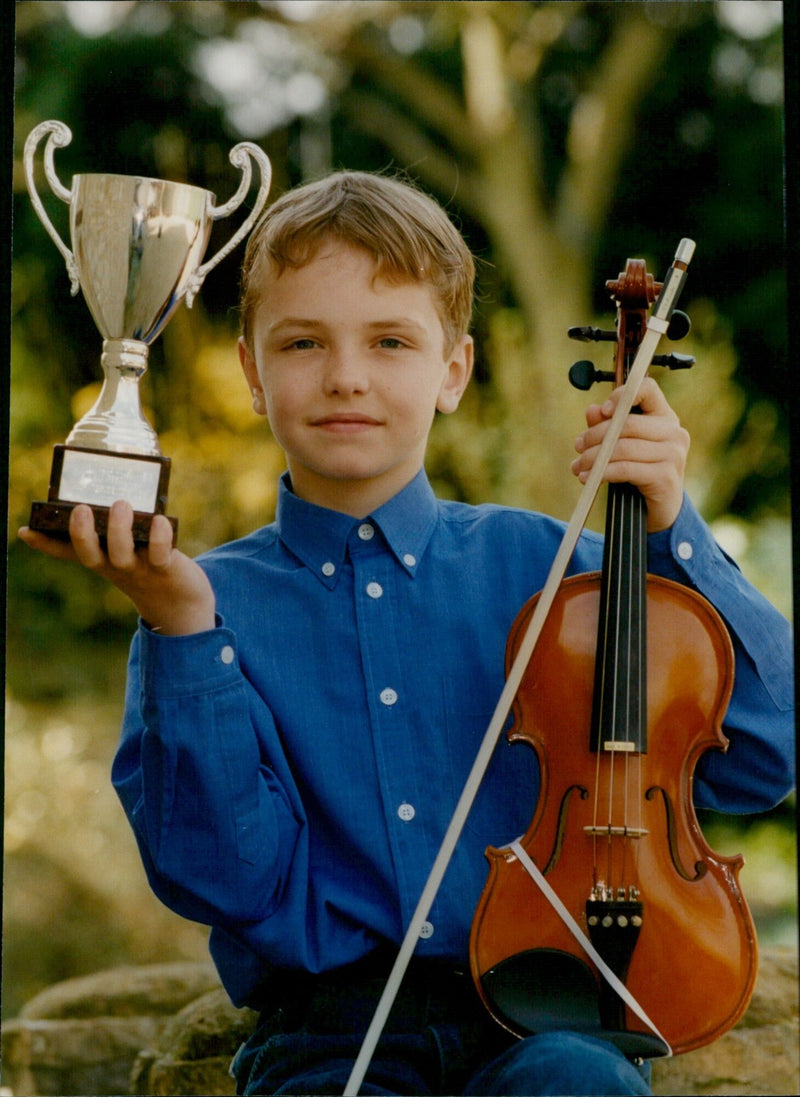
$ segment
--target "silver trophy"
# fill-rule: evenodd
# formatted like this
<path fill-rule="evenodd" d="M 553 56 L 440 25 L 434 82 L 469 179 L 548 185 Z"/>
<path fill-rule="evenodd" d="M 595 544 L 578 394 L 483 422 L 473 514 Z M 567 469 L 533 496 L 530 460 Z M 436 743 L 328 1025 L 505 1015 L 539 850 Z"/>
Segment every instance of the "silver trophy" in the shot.
<path fill-rule="evenodd" d="M 217 208 L 213 192 L 190 185 L 143 177 L 109 174 L 74 175 L 71 190 L 64 187 L 56 176 L 53 162 L 54 148 L 68 145 L 73 137 L 68 127 L 59 121 L 45 121 L 32 130 L 24 146 L 24 170 L 33 207 L 66 262 L 73 296 L 81 291 L 103 339 L 101 358 L 105 381 L 95 405 L 71 430 L 64 444 L 55 446 L 48 501 L 33 503 L 29 526 L 54 537 L 68 537 L 69 514 L 79 502 L 92 505 L 99 534 L 105 535 L 109 507 L 115 500 L 126 499 L 134 509 L 134 540 L 141 544 L 147 542 L 152 515 L 165 513 L 170 460 L 162 455 L 156 434 L 141 411 L 139 381 L 147 369 L 149 345 L 157 338 L 184 297 L 189 308 L 207 275 L 247 235 L 265 203 L 271 180 L 271 164 L 263 151 L 249 141 L 235 145 L 228 158 L 243 174 L 237 191 L 228 203 Z M 55 195 L 69 205 L 72 252 L 66 247 L 45 211 L 34 182 L 34 157 L 38 144 L 47 135 L 43 156 L 45 177 Z M 209 261 L 201 263 L 214 221 L 228 216 L 241 206 L 250 189 L 253 160 L 259 165 L 260 187 L 250 214 L 229 241 Z"/>

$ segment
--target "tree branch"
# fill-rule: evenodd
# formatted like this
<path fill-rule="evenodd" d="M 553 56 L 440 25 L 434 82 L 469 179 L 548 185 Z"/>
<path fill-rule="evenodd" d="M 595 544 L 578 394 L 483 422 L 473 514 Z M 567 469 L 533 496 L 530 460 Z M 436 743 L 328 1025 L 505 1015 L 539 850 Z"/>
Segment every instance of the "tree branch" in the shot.
<path fill-rule="evenodd" d="M 630 10 L 616 22 L 614 35 L 602 58 L 591 87 L 578 101 L 572 115 L 567 143 L 567 162 L 563 173 L 554 216 L 556 230 L 565 245 L 588 257 L 607 217 L 623 157 L 630 143 L 636 114 L 636 104 L 660 72 L 659 60 L 670 45 L 669 32 L 649 20 L 637 10 Z"/>
<path fill-rule="evenodd" d="M 415 116 L 431 129 L 439 133 L 460 156 L 470 158 L 474 154 L 475 137 L 458 97 L 440 81 L 433 77 L 419 65 L 379 49 L 358 34 L 343 45 L 342 58 L 359 71 L 367 72 L 375 83 L 404 104 L 409 114 Z"/>

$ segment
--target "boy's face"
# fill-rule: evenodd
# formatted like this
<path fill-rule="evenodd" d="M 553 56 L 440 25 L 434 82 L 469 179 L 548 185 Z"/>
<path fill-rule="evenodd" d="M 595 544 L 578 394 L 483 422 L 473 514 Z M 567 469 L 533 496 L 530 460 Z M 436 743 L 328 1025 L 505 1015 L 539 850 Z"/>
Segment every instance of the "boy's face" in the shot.
<path fill-rule="evenodd" d="M 267 415 L 274 434 L 285 452 L 294 491 L 310 502 L 362 517 L 401 490 L 422 467 L 428 435 L 435 411 L 454 412 L 469 379 L 472 365 L 472 339 L 465 334 L 448 354 L 432 288 L 427 282 L 392 282 L 375 276 L 375 261 L 367 251 L 330 239 L 306 265 L 267 277 L 254 317 L 252 354 L 240 340 L 240 357 L 257 413 Z"/>

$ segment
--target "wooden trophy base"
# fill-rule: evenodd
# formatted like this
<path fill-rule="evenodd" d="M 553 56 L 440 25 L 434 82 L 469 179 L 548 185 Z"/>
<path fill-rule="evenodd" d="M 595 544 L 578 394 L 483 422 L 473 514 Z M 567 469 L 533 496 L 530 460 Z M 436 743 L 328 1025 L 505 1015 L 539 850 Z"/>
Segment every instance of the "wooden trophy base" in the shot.
<path fill-rule="evenodd" d="M 60 540 L 69 540 L 69 521 L 71 512 L 79 503 L 57 502 L 33 502 L 28 527 Z M 154 513 L 134 511 L 133 520 L 133 542 L 138 545 L 146 545 L 149 541 L 150 526 Z M 91 504 L 95 519 L 95 527 L 102 542 L 106 539 L 108 516 L 110 508 Z M 167 516 L 173 528 L 175 541 L 177 535 L 177 518 Z"/>
<path fill-rule="evenodd" d="M 33 502 L 29 523 L 30 528 L 60 540 L 69 540 L 69 517 L 77 504 L 85 503 L 92 507 L 95 518 L 95 525 L 101 540 L 105 540 L 110 506 L 117 499 L 126 499 L 134 509 L 133 536 L 136 545 L 148 544 L 151 520 L 155 514 L 165 514 L 168 483 L 171 463 L 170 458 L 95 450 L 60 445 L 55 447 L 47 502 Z M 177 519 L 167 516 L 177 537 Z"/>

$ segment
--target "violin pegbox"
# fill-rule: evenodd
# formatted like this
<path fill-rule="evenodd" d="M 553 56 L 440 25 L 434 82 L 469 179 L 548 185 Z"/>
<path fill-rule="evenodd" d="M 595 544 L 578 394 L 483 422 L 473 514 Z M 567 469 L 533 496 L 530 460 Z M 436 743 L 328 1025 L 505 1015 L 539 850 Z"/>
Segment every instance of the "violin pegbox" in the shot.
<path fill-rule="evenodd" d="M 571 386 L 586 392 L 597 382 L 607 381 L 624 384 L 627 344 L 639 342 L 646 326 L 648 310 L 655 301 L 663 286 L 646 269 L 645 260 L 628 258 L 625 270 L 617 278 L 606 282 L 606 287 L 618 310 L 618 328 L 612 331 L 590 326 L 576 326 L 568 329 L 568 337 L 581 342 L 611 342 L 616 343 L 615 370 L 597 369 L 592 361 L 585 359 L 573 363 L 568 374 Z M 673 310 L 665 336 L 672 341 L 683 339 L 691 330 L 691 320 L 685 312 Z M 695 363 L 694 356 L 672 353 L 653 356 L 651 364 L 673 370 L 691 368 Z M 620 311 L 625 308 L 625 328 L 620 332 Z"/>

